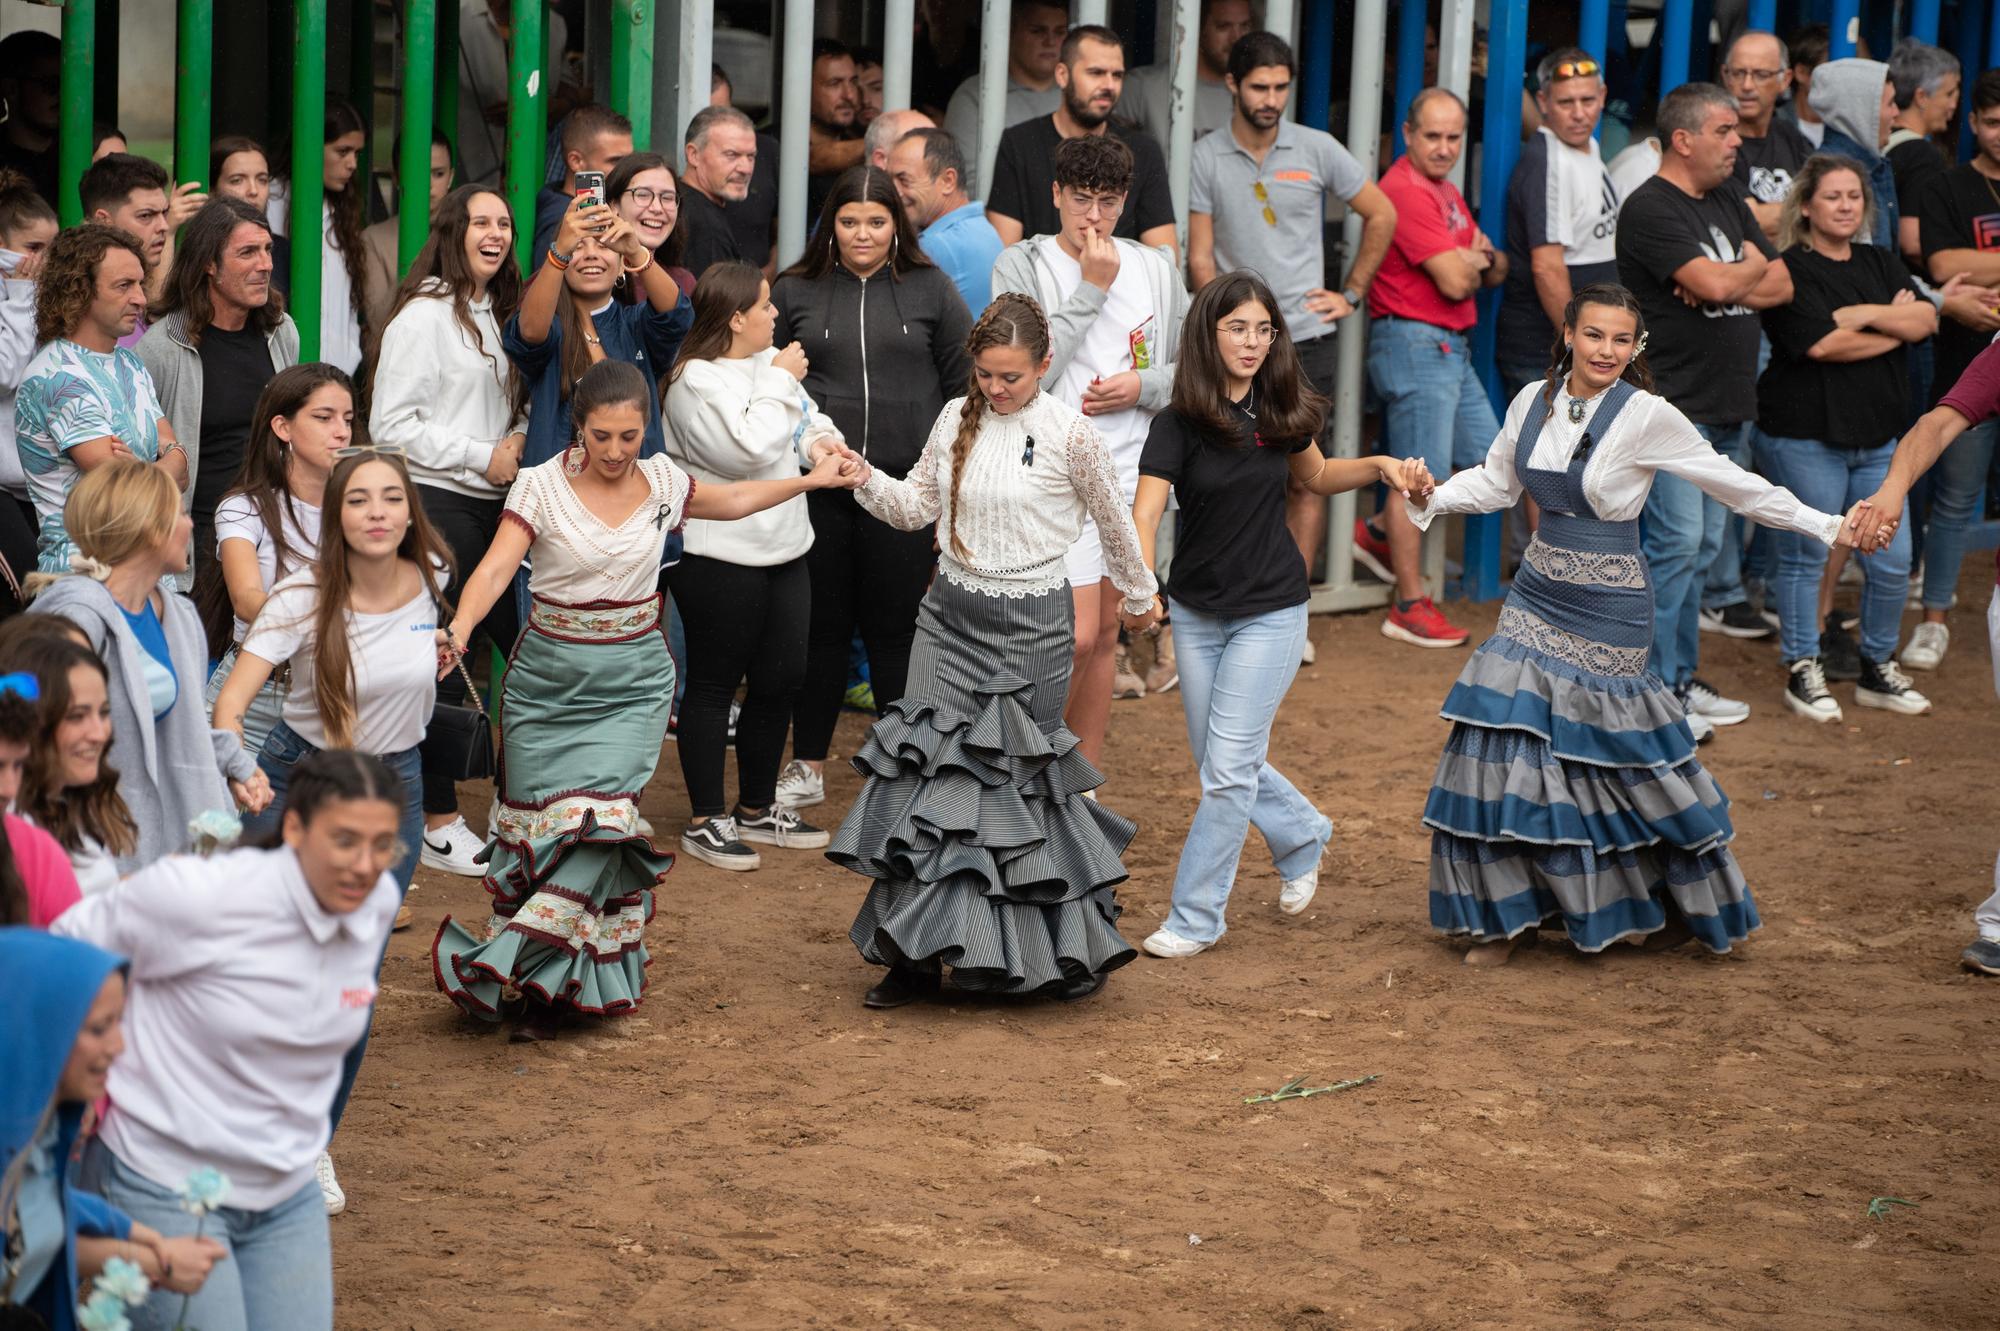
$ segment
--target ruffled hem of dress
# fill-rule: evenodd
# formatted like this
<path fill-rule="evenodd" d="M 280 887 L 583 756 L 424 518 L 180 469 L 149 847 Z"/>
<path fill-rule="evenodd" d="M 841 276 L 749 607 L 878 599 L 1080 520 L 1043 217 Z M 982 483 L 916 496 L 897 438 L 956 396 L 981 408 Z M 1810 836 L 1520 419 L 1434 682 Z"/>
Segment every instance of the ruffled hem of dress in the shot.
<path fill-rule="evenodd" d="M 949 966 L 953 987 L 967 992 L 1042 997 L 1089 976 L 1106 973 L 1135 959 L 1136 953 L 1114 926 L 1121 911 L 1110 888 L 1096 889 L 1083 898 L 1048 904 L 1024 903 L 987 896 L 961 885 L 904 881 L 873 884 L 849 933 L 864 959 L 874 964 L 932 971 Z"/>
<path fill-rule="evenodd" d="M 1492 638 L 1473 653 L 1449 693 L 1441 712 L 1448 720 L 1491 730 L 1526 732 L 1546 741 L 1554 757 L 1599 767 L 1678 768 L 1694 759 L 1696 745 L 1681 705 L 1654 674 L 1619 678 L 1582 672 L 1510 639 Z"/>

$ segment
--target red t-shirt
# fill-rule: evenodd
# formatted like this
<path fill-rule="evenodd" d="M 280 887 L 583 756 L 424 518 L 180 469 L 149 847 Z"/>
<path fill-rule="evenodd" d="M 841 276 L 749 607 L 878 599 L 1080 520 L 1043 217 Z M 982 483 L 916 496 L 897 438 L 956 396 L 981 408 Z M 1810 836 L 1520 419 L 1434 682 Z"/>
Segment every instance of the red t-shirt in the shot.
<path fill-rule="evenodd" d="M 1415 320 L 1462 332 L 1477 322 L 1475 300 L 1446 301 L 1422 265 L 1424 261 L 1446 251 L 1472 245 L 1477 228 L 1470 209 L 1460 192 L 1448 181 L 1433 181 L 1420 174 L 1405 157 L 1398 159 L 1381 178 L 1380 187 L 1398 209 L 1394 240 L 1367 297 L 1371 317 L 1391 316 Z"/>
<path fill-rule="evenodd" d="M 2000 416 L 2000 343 L 1990 343 L 1971 362 L 1953 385 L 1940 400 L 1939 406 L 1949 407 L 1975 426 Z M 1996 580 L 2000 582 L 2000 554 L 1996 554 Z"/>

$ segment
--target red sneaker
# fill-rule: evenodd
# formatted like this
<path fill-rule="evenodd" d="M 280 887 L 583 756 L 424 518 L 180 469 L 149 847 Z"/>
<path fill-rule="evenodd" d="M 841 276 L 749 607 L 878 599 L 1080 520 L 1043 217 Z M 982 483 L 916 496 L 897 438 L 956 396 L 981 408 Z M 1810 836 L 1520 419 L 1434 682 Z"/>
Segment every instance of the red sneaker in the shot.
<path fill-rule="evenodd" d="M 1421 647 L 1444 648 L 1463 646 L 1468 642 L 1471 633 L 1451 623 L 1435 605 L 1431 598 L 1425 597 L 1413 602 L 1406 611 L 1392 605 L 1380 629 L 1384 636 Z"/>
<path fill-rule="evenodd" d="M 1390 547 L 1385 537 L 1377 534 L 1370 528 L 1365 518 L 1356 518 L 1352 541 L 1355 560 L 1381 580 L 1393 584 L 1395 577 L 1390 565 L 1391 557 Z"/>

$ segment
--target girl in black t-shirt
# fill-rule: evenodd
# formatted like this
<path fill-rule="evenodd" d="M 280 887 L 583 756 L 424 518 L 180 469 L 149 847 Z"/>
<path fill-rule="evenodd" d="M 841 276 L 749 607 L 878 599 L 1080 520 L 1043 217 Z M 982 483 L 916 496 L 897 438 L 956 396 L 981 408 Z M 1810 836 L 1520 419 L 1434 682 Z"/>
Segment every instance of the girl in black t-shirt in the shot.
<path fill-rule="evenodd" d="M 1183 704 L 1203 794 L 1177 869 L 1171 915 L 1142 945 L 1152 955 L 1179 959 L 1207 949 L 1224 933 L 1224 913 L 1249 825 L 1262 831 L 1283 884 L 1279 908 L 1297 915 L 1311 902 L 1332 823 L 1265 760 L 1275 713 L 1299 667 L 1307 632 L 1308 572 L 1285 524 L 1287 479 L 1294 477 L 1314 493 L 1328 495 L 1379 482 L 1407 491 L 1409 462 L 1384 457 L 1328 459 L 1315 438 L 1329 404 L 1305 379 L 1274 296 L 1254 273 L 1239 271 L 1218 276 L 1195 295 L 1184 326 L 1170 407 L 1155 417 L 1142 455 L 1134 516 L 1147 565 L 1153 567 L 1158 526 L 1171 490 L 1180 503 L 1169 596 L 1175 625 Z"/>

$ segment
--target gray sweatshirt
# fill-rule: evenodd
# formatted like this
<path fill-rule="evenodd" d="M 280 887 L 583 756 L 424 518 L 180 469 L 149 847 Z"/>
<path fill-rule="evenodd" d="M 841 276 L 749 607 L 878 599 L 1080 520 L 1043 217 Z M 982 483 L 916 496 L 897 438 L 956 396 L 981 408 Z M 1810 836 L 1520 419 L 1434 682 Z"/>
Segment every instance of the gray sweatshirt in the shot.
<path fill-rule="evenodd" d="M 203 369 L 200 351 L 186 338 L 184 313 L 176 310 L 150 326 L 135 349 L 154 383 L 159 400 L 177 439 L 187 453 L 189 480 L 183 506 L 191 499 L 200 462 L 201 416 L 203 397 Z M 274 374 L 297 364 L 300 336 L 289 314 L 285 314 L 267 339 Z M 209 552 L 197 552 L 197 557 L 206 557 Z"/>
<path fill-rule="evenodd" d="M 1046 378 L 1051 381 L 1060 377 L 1084 340 L 1088 329 L 1108 299 L 1108 292 L 1083 281 L 1065 296 L 1060 293 L 1056 272 L 1043 257 L 1044 249 L 1058 247 L 1058 236 L 1046 235 L 1029 238 L 1006 248 L 993 265 L 993 294 L 1011 291 L 1029 294 L 1042 305 L 1051 326 L 1051 364 Z M 1169 250 L 1149 248 L 1129 239 L 1117 239 L 1122 264 L 1142 264 L 1153 293 L 1154 309 L 1160 321 L 1159 354 L 1148 369 L 1137 371 L 1141 384 L 1138 407 L 1153 412 L 1167 407 L 1172 393 L 1173 369 L 1189 298 Z"/>
<path fill-rule="evenodd" d="M 116 859 L 121 876 L 191 845 L 188 823 L 207 810 L 236 810 L 225 780 L 248 780 L 257 767 L 233 733 L 212 728 L 206 708 L 207 646 L 197 611 L 186 597 L 165 593 L 161 622 L 178 685 L 178 698 L 166 714 L 155 720 L 146 682 L 143 648 L 105 585 L 85 575 L 66 575 L 37 597 L 32 609 L 64 617 L 81 627 L 108 668 L 113 739 L 105 760 L 119 772 L 119 789 L 139 828 L 136 852 Z"/>

